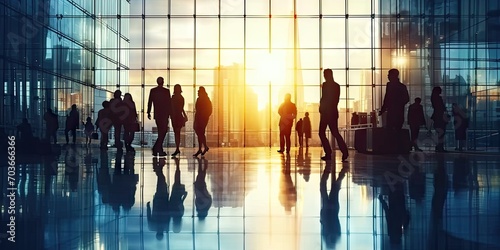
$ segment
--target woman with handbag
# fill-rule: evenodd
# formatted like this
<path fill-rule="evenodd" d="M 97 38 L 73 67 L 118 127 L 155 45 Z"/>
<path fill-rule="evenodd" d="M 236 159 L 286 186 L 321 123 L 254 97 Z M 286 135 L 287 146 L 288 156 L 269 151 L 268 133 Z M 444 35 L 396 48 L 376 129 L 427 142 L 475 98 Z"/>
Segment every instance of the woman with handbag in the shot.
<path fill-rule="evenodd" d="M 123 125 L 124 123 L 124 137 L 125 145 L 127 152 L 130 151 L 135 151 L 131 145 L 132 141 L 133 141 L 135 132 L 140 130 L 140 126 L 138 122 L 137 121 L 137 113 L 135 104 L 130 93 L 125 93 L 123 101 L 128 110 L 127 116 L 126 116 Z"/>
<path fill-rule="evenodd" d="M 182 93 L 182 87 L 177 83 L 174 87 L 174 91 L 171 100 L 172 108 L 171 119 L 175 137 L 176 151 L 170 156 L 174 157 L 181 153 L 179 148 L 180 144 L 180 134 L 182 127 L 184 127 L 188 119 L 185 111 L 184 110 L 184 106 L 185 102 L 183 97 L 181 93 Z"/>
<path fill-rule="evenodd" d="M 203 156 L 209 151 L 209 147 L 207 146 L 207 142 L 205 133 L 207 125 L 208 125 L 209 119 L 212 113 L 212 104 L 204 87 L 200 86 L 198 92 L 198 97 L 195 104 L 195 114 L 193 127 L 196 134 L 198 138 L 198 144 L 199 148 L 197 152 L 192 156 L 196 157 L 201 154 Z M 204 146 L 204 150 L 202 152 L 202 146 Z"/>
<path fill-rule="evenodd" d="M 444 145 L 444 140 L 446 131 L 446 127 L 449 121 L 450 121 L 450 117 L 447 112 L 444 102 L 441 96 L 442 91 L 441 87 L 437 86 L 433 88 L 431 96 L 431 103 L 434 111 L 431 117 L 433 121 L 433 126 L 436 131 L 438 135 L 438 140 L 435 149 L 436 152 L 446 152 Z"/>

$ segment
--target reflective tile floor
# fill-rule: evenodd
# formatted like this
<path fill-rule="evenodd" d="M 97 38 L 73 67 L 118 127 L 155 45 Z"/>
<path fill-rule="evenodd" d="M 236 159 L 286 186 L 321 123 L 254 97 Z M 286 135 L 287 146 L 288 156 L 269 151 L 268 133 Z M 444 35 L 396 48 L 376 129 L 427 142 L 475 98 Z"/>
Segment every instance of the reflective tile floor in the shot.
<path fill-rule="evenodd" d="M 418 154 L 381 156 L 360 154 L 350 150 L 351 157 L 347 163 L 340 162 L 340 152 L 334 161 L 326 163 L 319 160 L 322 153 L 321 148 L 293 149 L 289 156 L 277 154 L 275 148 L 212 148 L 204 158 L 193 158 L 194 148 L 184 149 L 179 159 L 151 157 L 149 149 L 138 149 L 135 154 L 120 153 L 113 149 L 103 154 L 97 149 L 78 146 L 62 148 L 60 155 L 40 157 L 17 156 L 15 174 L 9 172 L 3 161 L 0 174 L 2 189 L 2 221 L 0 235 L 1 249 L 112 249 L 249 249 L 491 249 L 500 249 L 500 157 L 494 155 L 457 153 L 438 154 L 431 151 Z M 10 243 L 11 229 L 14 229 L 16 243 Z M 14 199 L 10 194 L 11 184 L 16 189 Z M 11 208 L 16 212 L 12 221 Z M 15 227 L 6 226 L 14 221 Z"/>

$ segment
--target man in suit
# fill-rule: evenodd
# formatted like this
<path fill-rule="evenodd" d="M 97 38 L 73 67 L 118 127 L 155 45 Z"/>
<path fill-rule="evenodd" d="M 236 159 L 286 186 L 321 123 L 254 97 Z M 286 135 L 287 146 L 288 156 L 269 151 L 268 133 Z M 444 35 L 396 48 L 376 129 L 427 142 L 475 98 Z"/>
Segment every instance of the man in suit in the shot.
<path fill-rule="evenodd" d="M 162 146 L 168 130 L 168 124 L 169 118 L 171 111 L 171 97 L 169 89 L 163 87 L 164 83 L 163 77 L 158 77 L 157 82 L 158 86 L 152 89 L 151 89 L 148 101 L 148 106 L 147 111 L 148 119 L 151 119 L 151 107 L 154 106 L 154 117 L 158 130 L 158 136 L 157 140 L 154 145 L 152 150 L 154 155 L 164 156 L 168 155 L 164 151 Z"/>
<path fill-rule="evenodd" d="M 396 69 L 391 69 L 388 73 L 388 79 L 389 81 L 386 86 L 386 91 L 385 96 L 383 101 L 383 105 L 378 115 L 381 115 L 387 111 L 387 128 L 394 129 L 401 129 L 404 122 L 404 118 L 405 106 L 409 101 L 409 96 L 407 88 L 404 84 L 400 82 L 399 77 L 399 71 Z"/>
<path fill-rule="evenodd" d="M 290 140 L 292 125 L 293 127 L 293 121 L 296 117 L 297 113 L 297 109 L 295 104 L 291 102 L 291 96 L 288 92 L 285 96 L 285 100 L 280 106 L 278 112 L 280 116 L 279 124 L 280 134 L 279 132 L 280 140 L 280 150 L 277 152 L 281 153 L 285 152 L 285 144 L 286 146 L 286 151 L 287 155 L 290 151 L 291 145 L 291 138 Z"/>
<path fill-rule="evenodd" d="M 324 69 L 324 75 L 325 81 L 322 85 L 322 93 L 319 110 L 320 114 L 319 135 L 325 154 L 321 159 L 326 161 L 331 160 L 332 150 L 326 134 L 326 128 L 329 127 L 334 138 L 336 139 L 338 146 L 342 153 L 342 161 L 346 160 L 348 156 L 348 150 L 345 142 L 339 132 L 338 127 L 338 120 L 339 114 L 337 109 L 340 97 L 340 85 L 334 81 L 332 69 Z"/>
<path fill-rule="evenodd" d="M 426 125 L 426 122 L 424 113 L 423 108 L 421 104 L 421 98 L 417 97 L 416 99 L 415 97 L 415 102 L 409 106 L 408 113 L 407 117 L 409 126 L 410 126 L 411 138 L 411 144 L 415 151 L 422 151 L 418 146 L 417 142 L 420 128 L 422 125 Z"/>

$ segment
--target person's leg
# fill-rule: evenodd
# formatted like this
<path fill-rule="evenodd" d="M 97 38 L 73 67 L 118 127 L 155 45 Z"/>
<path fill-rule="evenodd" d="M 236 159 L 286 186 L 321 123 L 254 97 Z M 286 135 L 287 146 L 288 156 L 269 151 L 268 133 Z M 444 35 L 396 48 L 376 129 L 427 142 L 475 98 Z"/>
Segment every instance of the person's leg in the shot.
<path fill-rule="evenodd" d="M 121 148 L 122 147 L 121 136 L 122 128 L 122 124 L 120 123 L 115 123 L 117 124 L 113 124 L 115 129 L 114 131 L 114 135 L 115 145 L 117 148 Z"/>
<path fill-rule="evenodd" d="M 207 144 L 206 133 L 206 124 L 203 128 L 203 130 L 201 132 L 201 136 L 204 148 L 205 153 L 207 151 L 208 151 L 209 148 Z"/>
<path fill-rule="evenodd" d="M 163 152 L 163 142 L 166 136 L 167 131 L 168 127 L 168 122 L 166 121 L 160 120 L 156 120 L 156 122 L 158 130 L 158 137 L 153 148 L 153 152 L 158 152 L 156 153 Z"/>
<path fill-rule="evenodd" d="M 346 144 L 343 138 L 340 134 L 338 128 L 338 119 L 332 119 L 328 124 L 333 136 L 336 140 L 337 144 L 343 155 L 342 158 L 343 162 L 348 156 L 348 149 Z"/>
<path fill-rule="evenodd" d="M 305 144 L 307 149 L 309 146 L 308 142 L 309 140 L 309 139 L 306 135 L 305 140 Z"/>
<path fill-rule="evenodd" d="M 285 140 L 284 129 L 281 125 L 279 128 L 279 134 L 280 146 L 280 150 L 278 151 L 283 152 L 284 152 L 285 144 Z"/>
<path fill-rule="evenodd" d="M 332 151 L 332 150 L 327 137 L 326 134 L 326 129 L 328 124 L 327 121 L 326 117 L 322 116 L 320 119 L 319 130 L 319 135 L 323 149 L 325 153 L 325 158 L 331 157 Z"/>
<path fill-rule="evenodd" d="M 299 136 L 298 140 L 299 138 L 299 146 L 302 147 L 303 145 L 303 135 L 299 133 L 298 138 Z"/>
<path fill-rule="evenodd" d="M 107 149 L 107 145 L 109 141 L 109 134 L 107 132 L 105 133 L 101 131 L 101 149 Z"/>
<path fill-rule="evenodd" d="M 291 132 L 292 128 L 290 127 L 286 127 L 284 133 L 285 140 L 286 144 L 286 152 L 289 153 L 291 148 Z"/>
<path fill-rule="evenodd" d="M 76 128 L 75 128 L 71 130 L 73 140 L 73 144 L 77 143 L 76 142 Z"/>
<path fill-rule="evenodd" d="M 69 129 L 66 128 L 65 131 L 66 144 L 69 144 Z"/>

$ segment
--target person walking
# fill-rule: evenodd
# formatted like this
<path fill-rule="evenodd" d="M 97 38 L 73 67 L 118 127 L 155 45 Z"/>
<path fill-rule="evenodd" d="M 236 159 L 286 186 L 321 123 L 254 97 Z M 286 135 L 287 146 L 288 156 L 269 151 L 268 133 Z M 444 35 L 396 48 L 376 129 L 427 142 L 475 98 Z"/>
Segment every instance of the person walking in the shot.
<path fill-rule="evenodd" d="M 421 104 L 421 98 L 417 97 L 416 99 L 415 97 L 415 102 L 409 106 L 407 117 L 409 127 L 410 125 L 411 141 L 411 145 L 414 149 L 416 151 L 422 151 L 418 146 L 418 142 L 417 144 L 419 133 L 420 128 L 422 125 L 426 125 L 425 115 L 424 114 L 423 107 Z"/>
<path fill-rule="evenodd" d="M 182 128 L 188 120 L 186 112 L 184 110 L 185 101 L 182 95 L 182 90 L 181 85 L 177 84 L 174 87 L 174 91 L 172 97 L 172 126 L 174 131 L 176 150 L 171 156 L 174 157 L 180 153 L 180 133 Z"/>
<path fill-rule="evenodd" d="M 306 148 L 310 147 L 309 146 L 309 140 L 312 136 L 312 131 L 311 122 L 309 116 L 309 112 L 307 112 L 306 111 L 305 116 L 303 119 L 303 123 L 302 127 L 304 135 Z"/>
<path fill-rule="evenodd" d="M 127 92 L 124 96 L 123 102 L 127 108 L 128 112 L 127 116 L 124 121 L 124 137 L 125 147 L 127 152 L 131 152 L 135 151 L 133 147 L 131 145 L 134 139 L 134 136 L 135 132 L 140 130 L 139 123 L 138 125 L 137 119 L 138 117 L 135 102 L 134 102 L 131 94 Z"/>
<path fill-rule="evenodd" d="M 285 153 L 285 145 L 286 147 L 286 153 L 289 154 L 291 147 L 291 142 L 290 138 L 291 134 L 291 130 L 293 125 L 293 121 L 296 117 L 297 113 L 297 109 L 295 104 L 291 102 L 291 96 L 288 92 L 285 96 L 284 102 L 279 106 L 278 112 L 280 116 L 279 125 L 280 149 L 277 151 L 280 153 Z"/>
<path fill-rule="evenodd" d="M 444 102 L 441 96 L 442 91 L 441 87 L 437 86 L 432 89 L 431 100 L 432 106 L 434 110 L 431 118 L 433 121 L 433 125 L 438 135 L 438 140 L 435 149 L 436 152 L 446 152 L 444 146 L 444 142 L 447 124 L 449 123 L 450 117 L 447 112 Z"/>
<path fill-rule="evenodd" d="M 108 148 L 107 146 L 109 138 L 108 134 L 112 124 L 111 118 L 111 114 L 110 105 L 109 101 L 103 101 L 102 103 L 103 109 L 99 110 L 97 119 L 95 123 L 96 127 L 97 130 L 98 128 L 101 132 L 100 145 L 100 149 L 103 150 L 107 150 Z"/>
<path fill-rule="evenodd" d="M 46 139 L 50 142 L 51 137 L 53 138 L 54 144 L 57 144 L 57 131 L 59 127 L 57 114 L 54 113 L 51 108 L 48 108 L 46 113 L 44 115 L 44 119 L 46 123 Z"/>
<path fill-rule="evenodd" d="M 83 123 L 82 121 L 84 127 L 84 131 L 86 138 L 86 145 L 90 145 L 91 143 L 92 138 L 92 134 L 94 131 L 94 125 L 92 123 L 92 119 L 91 117 L 87 117 L 86 122 L 87 123 Z"/>
<path fill-rule="evenodd" d="M 76 104 L 71 105 L 71 110 L 69 114 L 66 119 L 66 126 L 65 130 L 66 144 L 70 143 L 69 142 L 69 137 L 68 133 L 71 132 L 73 140 L 73 144 L 77 143 L 76 142 L 76 131 L 79 127 L 80 120 L 79 117 L 79 112 L 78 112 Z"/>
<path fill-rule="evenodd" d="M 121 140 L 122 128 L 125 122 L 125 120 L 128 116 L 130 112 L 124 103 L 121 96 L 122 92 L 120 90 L 116 90 L 113 95 L 113 97 L 110 101 L 111 120 L 114 128 L 114 145 L 118 150 L 122 150 L 123 144 Z"/>
<path fill-rule="evenodd" d="M 151 119 L 151 109 L 154 105 L 154 117 L 158 130 L 158 137 L 154 145 L 152 150 L 154 155 L 165 156 L 167 155 L 163 148 L 163 142 L 166 136 L 168 129 L 168 123 L 171 111 L 171 101 L 170 90 L 163 87 L 164 83 L 164 77 L 158 77 L 157 82 L 158 86 L 152 89 L 151 89 L 148 101 L 147 115 L 149 120 Z"/>
<path fill-rule="evenodd" d="M 299 139 L 299 146 L 302 147 L 303 145 L 303 120 L 301 117 L 298 122 L 296 124 L 295 129 L 298 135 Z"/>
<path fill-rule="evenodd" d="M 347 146 L 338 129 L 338 119 L 339 115 L 338 110 L 338 105 L 340 97 L 340 85 L 334 81 L 332 69 L 324 69 L 324 75 L 325 81 L 322 85 L 322 95 L 320 101 L 319 111 L 320 115 L 319 135 L 325 155 L 320 159 L 327 161 L 331 160 L 332 150 L 328 139 L 326 136 L 326 128 L 328 126 L 334 138 L 336 139 L 338 146 L 342 153 L 342 161 L 345 161 L 349 157 Z"/>
<path fill-rule="evenodd" d="M 382 107 L 378 115 L 381 115 L 387 111 L 387 128 L 392 129 L 402 129 L 404 121 L 404 116 L 405 106 L 409 101 L 409 96 L 407 88 L 404 84 L 400 82 L 399 77 L 399 70 L 395 69 L 388 70 L 388 79 L 389 81 L 386 86 L 386 91 Z"/>
<path fill-rule="evenodd" d="M 200 86 L 198 92 L 198 97 L 196 101 L 195 108 L 195 114 L 193 127 L 198 138 L 198 144 L 199 148 L 197 152 L 192 156 L 196 157 L 201 154 L 202 156 L 206 154 L 209 150 L 207 143 L 205 132 L 210 117 L 212 113 L 212 104 L 204 87 Z M 204 150 L 202 152 L 202 146 L 204 146 Z"/>

